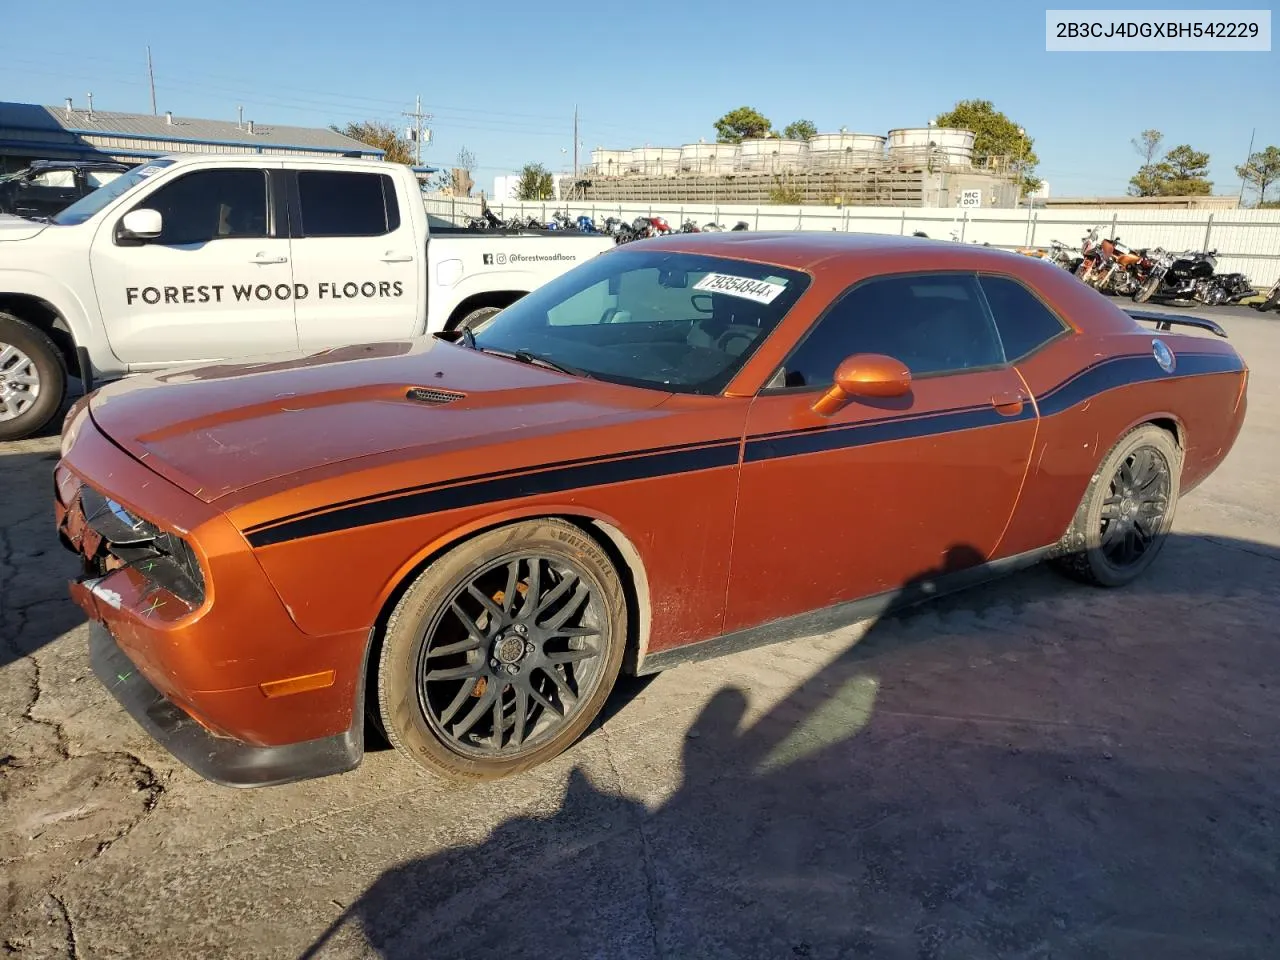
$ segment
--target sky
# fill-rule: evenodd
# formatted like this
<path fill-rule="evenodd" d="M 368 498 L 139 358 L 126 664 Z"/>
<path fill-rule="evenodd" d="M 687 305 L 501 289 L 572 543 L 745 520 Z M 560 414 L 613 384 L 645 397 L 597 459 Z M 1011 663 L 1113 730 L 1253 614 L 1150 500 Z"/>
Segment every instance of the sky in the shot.
<path fill-rule="evenodd" d="M 1214 193 L 1237 194 L 1241 184 L 1234 171 L 1249 149 L 1280 144 L 1280 53 L 1104 53 L 1045 52 L 1045 6 L 1023 2 L 860 3 L 816 0 L 794 5 L 762 0 L 715 3 L 670 0 L 449 3 L 269 0 L 133 5 L 108 10 L 100 4 L 60 0 L 55 24 L 45 3 L 6 4 L 0 36 L 0 100 L 83 106 L 90 91 L 97 110 L 150 111 L 145 46 L 152 50 L 158 109 L 180 116 L 235 119 L 237 106 L 258 123 L 315 126 L 377 118 L 405 125 L 419 95 L 434 135 L 423 162 L 452 167 L 462 146 L 475 155 L 478 187 L 490 190 L 493 177 L 535 160 L 554 170 L 571 170 L 574 109 L 579 111 L 579 152 L 583 164 L 594 147 L 674 146 L 714 137 L 714 120 L 739 105 L 754 106 L 780 128 L 795 119 L 811 119 L 822 132 L 884 133 L 893 128 L 922 126 L 961 99 L 986 98 L 1029 132 L 1053 196 L 1121 195 L 1141 161 L 1130 142 L 1148 127 L 1163 131 L 1165 148 L 1184 143 L 1210 154 Z"/>

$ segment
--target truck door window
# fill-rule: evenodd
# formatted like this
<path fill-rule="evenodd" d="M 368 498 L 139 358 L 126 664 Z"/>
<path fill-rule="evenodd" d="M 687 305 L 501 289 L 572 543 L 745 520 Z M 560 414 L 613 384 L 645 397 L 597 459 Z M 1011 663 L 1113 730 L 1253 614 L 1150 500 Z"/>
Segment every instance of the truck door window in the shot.
<path fill-rule="evenodd" d="M 400 227 L 400 217 L 393 179 L 384 174 L 331 171 L 304 170 L 298 172 L 297 177 L 303 237 L 371 237 L 387 235 Z"/>
<path fill-rule="evenodd" d="M 155 242 L 164 245 L 184 245 L 231 238 L 262 238 L 267 236 L 267 178 L 264 170 L 249 168 L 195 171 L 165 185 L 139 203 L 138 208 L 157 209 L 163 217 L 162 234 Z"/>

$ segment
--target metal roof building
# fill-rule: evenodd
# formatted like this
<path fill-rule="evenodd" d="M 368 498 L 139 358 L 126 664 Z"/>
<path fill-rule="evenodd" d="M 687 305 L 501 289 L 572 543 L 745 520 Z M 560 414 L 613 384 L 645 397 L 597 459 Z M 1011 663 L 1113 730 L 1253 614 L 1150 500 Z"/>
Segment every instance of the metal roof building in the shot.
<path fill-rule="evenodd" d="M 198 153 L 255 154 L 289 156 L 358 154 L 365 158 L 382 159 L 384 151 L 327 129 L 258 124 L 253 121 L 238 122 L 177 117 L 170 113 L 158 115 L 111 112 L 73 106 L 70 99 L 63 108 L 0 101 L 0 171 L 20 168 L 33 159 L 115 159 L 134 163 L 165 154 Z"/>

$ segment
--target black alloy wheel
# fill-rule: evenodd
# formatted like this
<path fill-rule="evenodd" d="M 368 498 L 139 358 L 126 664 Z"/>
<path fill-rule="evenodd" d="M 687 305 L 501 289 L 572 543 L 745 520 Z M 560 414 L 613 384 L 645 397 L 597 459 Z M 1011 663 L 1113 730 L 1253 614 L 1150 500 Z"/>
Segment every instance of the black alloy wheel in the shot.
<path fill-rule="evenodd" d="M 476 758 L 515 757 L 534 751 L 561 731 L 602 680 L 601 603 L 583 572 L 569 561 L 530 554 L 503 559 L 463 579 L 425 629 L 417 673 L 419 706 L 434 733 L 458 753 Z"/>
<path fill-rule="evenodd" d="M 1161 550 L 1171 529 L 1180 490 L 1182 452 L 1173 434 L 1154 424 L 1143 424 L 1122 437 L 1101 461 L 1092 477 L 1069 528 L 1054 552 L 1053 564 L 1064 574 L 1094 585 L 1116 587 L 1132 582 L 1150 566 Z"/>
<path fill-rule="evenodd" d="M 430 563 L 405 590 L 388 619 L 377 649 L 376 689 L 370 695 L 371 714 L 394 747 L 432 773 L 457 781 L 498 779 L 539 765 L 570 747 L 598 715 L 620 671 L 627 641 L 628 606 L 621 576 L 600 541 L 580 527 L 559 519 L 538 517 L 475 534 Z"/>
<path fill-rule="evenodd" d="M 1145 446 L 1137 449 L 1118 466 L 1109 486 L 1109 494 L 1103 501 L 1098 541 L 1106 559 L 1119 570 L 1139 562 L 1146 551 L 1152 547 L 1164 524 L 1165 515 L 1169 508 L 1170 467 L 1161 452 L 1153 447 Z"/>

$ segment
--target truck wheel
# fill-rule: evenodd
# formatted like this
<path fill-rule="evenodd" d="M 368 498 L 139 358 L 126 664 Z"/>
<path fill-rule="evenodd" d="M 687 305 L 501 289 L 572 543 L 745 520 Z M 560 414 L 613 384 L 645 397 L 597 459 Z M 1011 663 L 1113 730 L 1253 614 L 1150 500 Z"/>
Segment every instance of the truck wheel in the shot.
<path fill-rule="evenodd" d="M 502 312 L 502 307 L 480 307 L 479 310 L 473 310 L 458 322 L 458 329 L 464 329 L 471 330 L 471 333 L 479 333 L 489 321 Z"/>
<path fill-rule="evenodd" d="M 1167 431 L 1149 423 L 1132 430 L 1113 447 L 1096 471 L 1060 547 L 1064 552 L 1053 561 L 1061 573 L 1096 586 L 1117 587 L 1131 582 L 1150 566 L 1163 546 L 1172 524 L 1179 494 L 1182 459 L 1181 451 Z"/>
<path fill-rule="evenodd" d="M 557 756 L 575 742 L 600 711 L 620 671 L 627 635 L 627 608 L 619 574 L 602 548 L 579 528 L 554 518 L 519 522 L 478 535 L 433 562 L 408 589 L 389 618 L 378 662 L 375 702 L 391 745 L 431 773 L 455 781 L 492 780 L 519 773 Z"/>
<path fill-rule="evenodd" d="M 500 312 L 500 308 L 492 307 L 482 307 L 468 313 L 457 323 L 457 329 L 469 329 L 474 333 L 478 332 L 491 318 Z"/>
<path fill-rule="evenodd" d="M 66 373 L 57 347 L 45 333 L 8 313 L 0 312 L 0 441 L 23 439 L 37 433 L 53 419 L 62 404 L 66 389 Z"/>

